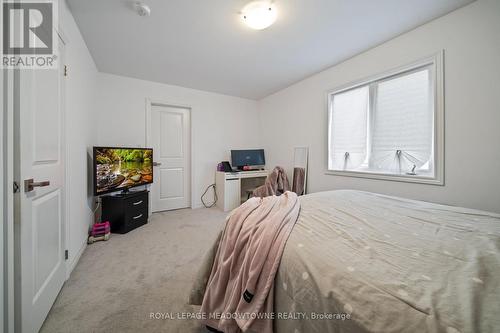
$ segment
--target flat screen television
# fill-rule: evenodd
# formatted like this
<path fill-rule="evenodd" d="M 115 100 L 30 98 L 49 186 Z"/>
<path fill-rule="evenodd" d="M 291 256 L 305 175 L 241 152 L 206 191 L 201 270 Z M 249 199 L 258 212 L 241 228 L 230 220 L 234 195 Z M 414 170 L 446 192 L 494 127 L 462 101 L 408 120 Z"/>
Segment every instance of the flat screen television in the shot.
<path fill-rule="evenodd" d="M 153 149 L 149 148 L 133 148 L 111 147 L 93 147 L 94 181 L 94 195 L 96 196 L 112 192 L 119 191 L 127 192 L 130 188 L 153 183 Z"/>
<path fill-rule="evenodd" d="M 240 169 L 245 166 L 265 166 L 265 160 L 264 149 L 253 149 L 251 150 L 231 150 L 231 154 L 232 166 Z"/>

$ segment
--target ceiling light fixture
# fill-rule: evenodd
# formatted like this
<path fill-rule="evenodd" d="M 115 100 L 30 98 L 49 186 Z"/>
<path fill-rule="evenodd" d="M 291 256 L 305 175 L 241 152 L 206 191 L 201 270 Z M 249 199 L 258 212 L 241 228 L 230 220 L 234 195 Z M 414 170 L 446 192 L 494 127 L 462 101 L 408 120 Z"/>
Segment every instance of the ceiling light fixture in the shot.
<path fill-rule="evenodd" d="M 247 4 L 242 10 L 241 15 L 243 22 L 251 28 L 257 30 L 261 30 L 266 28 L 270 26 L 275 22 L 277 17 L 277 13 L 276 6 L 270 1 L 264 0 L 259 1 L 253 1 Z"/>
<path fill-rule="evenodd" d="M 151 12 L 151 10 L 149 6 L 142 2 L 136 2 L 135 4 L 135 8 L 138 15 L 141 16 L 150 16 Z"/>

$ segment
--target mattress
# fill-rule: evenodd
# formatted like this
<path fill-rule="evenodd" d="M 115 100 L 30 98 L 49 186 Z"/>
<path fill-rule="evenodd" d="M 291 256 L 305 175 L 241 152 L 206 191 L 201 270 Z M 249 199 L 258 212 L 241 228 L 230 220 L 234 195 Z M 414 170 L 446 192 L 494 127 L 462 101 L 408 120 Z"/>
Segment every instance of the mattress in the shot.
<path fill-rule="evenodd" d="M 274 332 L 449 332 L 496 332 L 500 326 L 500 215 L 481 211 L 434 204 L 365 192 L 343 190 L 311 194 L 301 197 L 301 212 L 284 250 L 274 287 Z M 207 261 L 198 278 L 203 282 L 210 270 L 210 260 Z M 194 292 L 202 295 L 203 285 L 199 283 Z"/>

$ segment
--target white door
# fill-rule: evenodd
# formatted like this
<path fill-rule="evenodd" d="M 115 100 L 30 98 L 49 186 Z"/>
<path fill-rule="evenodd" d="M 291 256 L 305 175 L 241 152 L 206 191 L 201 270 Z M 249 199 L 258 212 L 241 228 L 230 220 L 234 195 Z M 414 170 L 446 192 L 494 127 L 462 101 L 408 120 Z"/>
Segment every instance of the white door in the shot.
<path fill-rule="evenodd" d="M 154 182 L 151 188 L 152 212 L 190 207 L 190 181 L 191 177 L 190 164 L 190 108 L 152 104 L 151 109 L 151 141 L 153 150 L 153 158 L 155 163 L 154 170 Z"/>
<path fill-rule="evenodd" d="M 38 332 L 43 322 L 65 281 L 64 224 L 63 198 L 64 166 L 63 146 L 64 141 L 63 122 L 63 105 L 61 101 L 63 83 L 62 70 L 20 70 L 18 74 L 19 80 L 19 108 L 16 113 L 16 129 L 18 133 L 16 144 L 17 161 L 20 171 L 16 179 L 20 180 L 20 192 L 16 198 L 19 210 L 16 216 L 16 244 L 18 268 L 17 272 L 20 276 L 20 282 L 16 287 L 16 301 L 21 311 L 18 323 L 23 333 Z M 59 56 L 61 66 L 63 66 L 63 44 L 59 42 L 60 47 Z M 28 186 L 31 179 L 33 187 Z"/>

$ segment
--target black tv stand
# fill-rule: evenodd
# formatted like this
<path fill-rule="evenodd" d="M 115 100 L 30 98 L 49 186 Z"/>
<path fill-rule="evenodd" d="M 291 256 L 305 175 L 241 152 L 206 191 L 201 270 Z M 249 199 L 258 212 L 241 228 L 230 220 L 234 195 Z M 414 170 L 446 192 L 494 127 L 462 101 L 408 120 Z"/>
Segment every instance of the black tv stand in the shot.
<path fill-rule="evenodd" d="M 109 221 L 111 226 L 111 232 L 123 234 L 128 232 L 147 223 L 148 221 L 148 197 L 149 191 L 145 190 L 141 191 L 123 191 L 118 194 L 102 196 L 102 221 Z"/>

